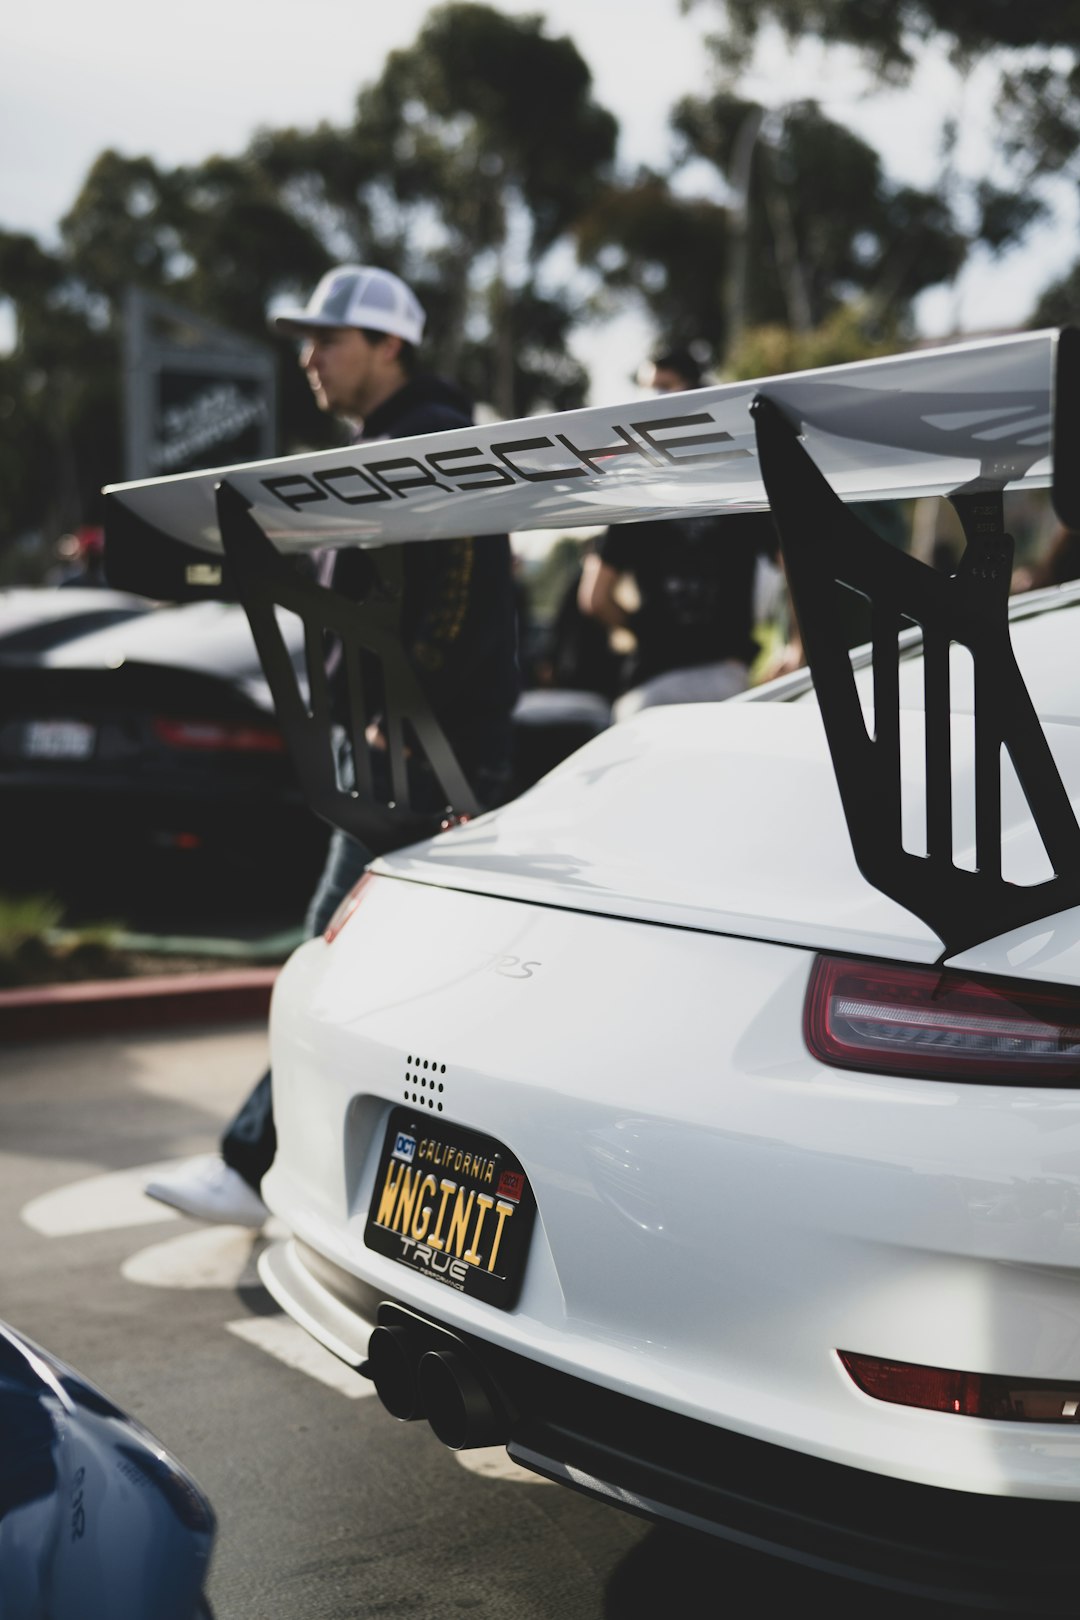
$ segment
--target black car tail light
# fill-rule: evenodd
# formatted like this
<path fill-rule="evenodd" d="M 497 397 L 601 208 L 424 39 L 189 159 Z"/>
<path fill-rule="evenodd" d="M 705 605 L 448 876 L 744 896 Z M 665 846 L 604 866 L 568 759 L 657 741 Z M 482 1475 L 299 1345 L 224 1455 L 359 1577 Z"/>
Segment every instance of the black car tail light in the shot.
<path fill-rule="evenodd" d="M 811 1054 L 827 1065 L 873 1072 L 969 1082 L 1058 1087 L 1080 1085 L 1080 991 L 1064 987 L 1034 987 L 1006 980 L 981 979 L 955 970 L 819 956 L 811 973 L 804 1008 L 804 1037 Z"/>
<path fill-rule="evenodd" d="M 838 1350 L 839 1359 L 856 1386 L 866 1394 L 881 1401 L 923 1409 L 999 1420 L 1077 1424 L 1080 1420 L 1080 1379 L 1068 1383 L 974 1373 L 875 1358 Z"/>
<path fill-rule="evenodd" d="M 275 727 L 242 722 L 191 720 L 156 717 L 153 722 L 154 736 L 173 749 L 214 752 L 267 753 L 281 754 L 285 751 L 284 737 Z"/>

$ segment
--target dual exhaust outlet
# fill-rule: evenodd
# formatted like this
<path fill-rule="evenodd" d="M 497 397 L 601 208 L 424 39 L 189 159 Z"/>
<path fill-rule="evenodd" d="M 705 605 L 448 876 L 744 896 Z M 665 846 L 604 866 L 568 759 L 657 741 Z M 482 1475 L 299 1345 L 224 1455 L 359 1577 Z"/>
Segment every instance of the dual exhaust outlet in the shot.
<path fill-rule="evenodd" d="M 450 1449 L 461 1450 L 506 1444 L 510 1436 L 513 1415 L 505 1395 L 460 1338 L 389 1302 L 379 1306 L 379 1323 L 370 1336 L 365 1374 L 373 1381 L 381 1403 L 391 1415 L 403 1421 L 426 1419 L 438 1439 Z"/>

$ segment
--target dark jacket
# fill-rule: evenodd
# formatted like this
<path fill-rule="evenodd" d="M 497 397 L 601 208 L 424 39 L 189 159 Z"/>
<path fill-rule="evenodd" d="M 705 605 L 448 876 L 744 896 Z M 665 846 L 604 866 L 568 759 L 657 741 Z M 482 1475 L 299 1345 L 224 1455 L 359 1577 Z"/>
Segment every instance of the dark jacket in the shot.
<path fill-rule="evenodd" d="M 404 588 L 401 625 L 403 641 L 436 716 L 467 774 L 480 764 L 490 769 L 509 768 L 512 738 L 511 715 L 521 688 L 517 659 L 516 608 L 509 537 L 503 534 L 458 539 L 412 542 L 403 547 Z M 457 386 L 437 376 L 418 375 L 380 405 L 365 422 L 356 442 L 403 438 L 467 426 L 472 422 L 472 405 Z M 366 594 L 373 576 L 371 555 L 362 549 L 339 551 L 332 575 L 333 587 L 358 600 Z"/>

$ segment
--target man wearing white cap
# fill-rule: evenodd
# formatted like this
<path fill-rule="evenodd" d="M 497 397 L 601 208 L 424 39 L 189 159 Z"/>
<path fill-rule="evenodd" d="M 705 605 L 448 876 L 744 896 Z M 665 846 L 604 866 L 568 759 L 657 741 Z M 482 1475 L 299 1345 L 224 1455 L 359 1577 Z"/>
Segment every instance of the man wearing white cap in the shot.
<path fill-rule="evenodd" d="M 480 803 L 490 808 L 509 792 L 513 709 L 520 687 L 516 658 L 516 606 L 508 536 L 492 535 L 459 540 L 414 543 L 404 548 L 401 634 L 434 713 Z M 273 326 L 301 338 L 300 359 L 320 408 L 350 422 L 355 442 L 412 436 L 461 427 L 472 422 L 472 404 L 455 384 L 415 369 L 415 352 L 423 333 L 426 313 L 409 287 L 391 272 L 371 266 L 341 266 L 326 273 L 305 307 L 278 312 Z M 257 1188 L 277 1149 L 269 1072 L 254 1089 L 221 1140 L 222 1152 L 185 1161 L 146 1184 L 148 1194 L 196 1218 L 259 1227 L 268 1213 Z M 307 934 L 317 937 L 372 857 L 364 846 L 335 829 L 331 837 L 326 864 L 307 914 Z M 361 549 L 328 553 L 321 579 L 346 596 L 361 600 L 372 581 L 370 556 Z M 377 750 L 381 740 L 377 730 L 368 737 Z"/>
<path fill-rule="evenodd" d="M 301 359 L 320 408 L 349 420 L 358 428 L 357 439 L 397 437 L 464 425 L 473 419 L 469 402 L 457 387 L 433 376 L 414 377 L 415 351 L 422 338 L 426 314 L 409 287 L 389 271 L 367 266 L 342 266 L 329 271 L 318 284 L 306 307 L 283 310 L 272 319 L 276 329 L 302 338 Z M 389 418 L 372 423 L 372 416 L 393 400 Z M 410 423 L 405 430 L 396 425 L 405 415 Z"/>

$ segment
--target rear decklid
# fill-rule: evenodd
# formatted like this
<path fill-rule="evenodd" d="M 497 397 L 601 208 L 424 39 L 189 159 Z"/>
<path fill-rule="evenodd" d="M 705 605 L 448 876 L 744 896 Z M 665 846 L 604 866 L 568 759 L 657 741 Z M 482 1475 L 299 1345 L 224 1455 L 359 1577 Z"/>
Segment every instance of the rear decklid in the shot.
<path fill-rule="evenodd" d="M 870 885 L 855 864 L 819 710 L 814 703 L 735 702 L 654 709 L 612 729 L 584 747 L 516 802 L 429 841 L 382 857 L 375 869 L 387 875 L 539 904 L 817 948 L 935 961 L 942 943 L 924 922 Z M 1006 795 L 1003 828 L 1016 881 L 1037 879 L 1045 858 L 1020 794 Z M 1072 726 L 1050 727 L 1055 756 L 1075 802 L 1080 796 L 1080 740 Z M 958 801 L 972 769 L 971 748 L 956 736 Z M 902 717 L 910 754 L 917 758 L 922 716 L 912 712 Z M 958 826 L 957 860 L 971 861 L 972 826 Z M 914 808 L 922 789 L 917 770 L 908 785 Z"/>

